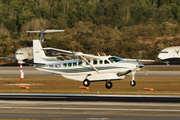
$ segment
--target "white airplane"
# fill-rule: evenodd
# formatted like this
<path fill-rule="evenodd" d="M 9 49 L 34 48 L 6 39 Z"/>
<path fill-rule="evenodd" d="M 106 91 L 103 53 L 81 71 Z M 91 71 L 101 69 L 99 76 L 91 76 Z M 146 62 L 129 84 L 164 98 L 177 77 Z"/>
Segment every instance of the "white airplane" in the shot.
<path fill-rule="evenodd" d="M 22 83 L 22 78 L 24 78 L 24 74 L 22 68 L 22 64 L 26 63 L 27 64 L 33 64 L 33 47 L 24 47 L 26 48 L 21 48 L 16 51 L 14 55 L 14 57 L 0 57 L 0 59 L 15 60 L 20 64 L 20 83 Z M 56 32 L 64 32 L 64 30 L 42 30 L 40 31 L 27 31 L 27 33 L 39 33 L 41 34 L 40 39 L 42 45 L 43 43 L 45 34 L 47 33 Z"/>
<path fill-rule="evenodd" d="M 84 54 L 81 52 L 74 52 L 60 49 L 50 48 L 42 48 L 42 47 L 39 40 L 33 40 L 33 49 L 34 63 L 34 68 L 41 71 L 49 72 L 62 75 L 63 77 L 74 80 L 83 81 L 83 85 L 87 87 L 90 85 L 90 82 L 105 81 L 106 81 L 105 87 L 108 89 L 112 88 L 112 82 L 110 81 L 117 80 L 123 80 L 125 77 L 125 75 L 129 75 L 133 78 L 130 82 L 131 87 L 136 85 L 135 78 L 135 73 L 140 70 L 144 65 L 138 62 L 127 62 L 122 59 L 122 58 L 114 56 L 98 56 L 94 55 Z M 57 57 L 47 57 L 44 52 L 45 51 L 50 51 L 59 53 L 61 55 L 74 57 L 76 59 L 68 60 L 59 60 L 55 58 Z"/>
<path fill-rule="evenodd" d="M 14 57 L 0 57 L 0 59 L 15 60 L 17 60 L 18 63 L 24 63 L 29 62 L 33 60 L 33 47 L 24 47 L 26 48 L 21 48 L 19 49 L 15 52 Z"/>
<path fill-rule="evenodd" d="M 163 61 L 169 62 L 172 61 L 179 61 L 180 59 L 180 46 L 176 46 L 172 47 L 168 47 L 164 49 L 158 54 L 158 58 L 162 60 Z"/>
<path fill-rule="evenodd" d="M 26 48 L 21 48 L 19 49 L 15 52 L 14 57 L 0 57 L 0 59 L 14 60 L 18 60 L 17 61 L 19 64 L 30 63 L 33 61 L 33 47 L 24 47 Z M 47 33 L 56 32 L 64 32 L 64 30 L 42 30 L 40 31 L 27 31 L 27 33 L 39 33 L 41 34 L 40 39 L 42 45 L 43 43 L 45 34 Z"/>

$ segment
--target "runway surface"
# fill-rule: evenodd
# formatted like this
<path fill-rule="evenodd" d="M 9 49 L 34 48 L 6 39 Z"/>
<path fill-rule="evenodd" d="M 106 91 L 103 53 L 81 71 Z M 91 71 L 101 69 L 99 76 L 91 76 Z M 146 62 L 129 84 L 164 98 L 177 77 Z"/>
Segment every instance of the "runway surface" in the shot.
<path fill-rule="evenodd" d="M 94 120 L 117 120 L 121 119 L 136 120 L 146 119 L 147 120 L 169 120 L 171 119 L 176 120 L 180 119 L 180 103 L 169 102 L 165 103 L 161 102 L 152 102 L 142 101 L 146 97 L 151 100 L 155 99 L 158 97 L 162 99 L 166 98 L 180 98 L 177 96 L 129 96 L 131 95 L 126 96 L 96 95 L 60 95 L 56 94 L 52 95 L 36 94 L 21 94 L 21 98 L 26 98 L 26 100 L 20 99 L 22 100 L 0 100 L 0 118 L 3 119 L 41 119 L 71 119 Z M 128 102 L 121 102 L 116 99 L 110 100 L 112 98 L 126 98 L 133 99 Z M 12 94 L 0 94 L 1 98 L 6 95 L 12 97 Z M 69 97 L 79 98 L 79 100 L 68 100 Z M 139 98 L 139 102 L 131 102 L 135 98 Z M 88 97 L 92 98 L 85 101 L 84 102 L 84 98 L 88 98 Z M 92 101 L 93 97 L 97 97 L 95 101 Z M 13 96 L 18 98 L 18 93 Z M 102 99 L 108 99 L 107 102 Z M 35 100 L 29 99 L 30 98 L 34 98 Z M 56 99 L 59 97 L 59 100 Z M 39 100 L 37 100 L 37 96 Z M 50 97 L 50 99 L 46 98 Z"/>
<path fill-rule="evenodd" d="M 145 70 L 142 70 L 136 73 L 136 76 L 139 77 L 180 77 L 180 71 L 169 71 L 168 69 L 171 68 L 180 68 L 180 65 L 169 65 L 171 66 L 163 65 L 146 65 L 145 68 Z M 31 77 L 44 76 L 58 76 L 58 74 L 54 74 L 45 72 L 38 71 L 36 70 L 31 66 L 23 66 L 24 75 L 27 77 Z M 8 76 L 19 77 L 20 72 L 20 68 L 17 66 L 7 66 L 3 67 L 5 66 L 0 66 L 0 76 Z M 166 70 L 167 69 L 167 71 L 149 71 L 148 68 L 162 68 Z"/>
<path fill-rule="evenodd" d="M 64 94 L 66 95 L 60 94 L 4 94 L 0 93 L 0 119 L 60 119 L 95 120 L 117 120 L 121 119 L 126 120 L 139 120 L 143 119 L 150 120 L 180 120 L 180 96 L 154 96 L 132 95 L 121 95 L 117 96 L 109 95 L 72 95 Z M 150 66 L 146 66 L 144 71 L 139 71 L 135 76 L 142 77 L 180 77 L 180 71 L 168 71 L 169 67 L 173 68 L 176 67 L 180 68 L 180 65 L 172 66 L 161 65 L 159 66 L 152 65 Z M 18 66 L 8 67 L 0 67 L 0 77 L 8 76 L 9 77 L 15 77 L 19 78 L 19 72 L 20 68 Z M 51 76 L 58 75 L 44 72 L 40 72 L 36 70 L 31 66 L 23 66 L 24 73 L 26 77 Z M 152 68 L 156 68 L 160 68 L 167 69 L 167 71 L 148 71 L 145 69 Z"/>
<path fill-rule="evenodd" d="M 0 96 L 0 100 L 20 100 L 37 101 L 82 101 L 95 102 L 99 101 L 104 102 L 142 102 L 140 103 L 144 102 L 169 103 L 180 103 L 180 96 L 168 96 L 160 95 L 162 96 L 156 95 L 97 95 L 79 94 L 2 94 L 1 92 Z"/>

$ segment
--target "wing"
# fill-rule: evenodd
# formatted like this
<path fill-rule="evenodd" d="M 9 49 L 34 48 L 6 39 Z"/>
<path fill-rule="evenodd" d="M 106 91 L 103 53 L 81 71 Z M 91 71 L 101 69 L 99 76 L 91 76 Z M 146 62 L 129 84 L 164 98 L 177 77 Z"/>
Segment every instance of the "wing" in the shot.
<path fill-rule="evenodd" d="M 78 57 L 76 58 L 81 57 L 83 57 L 87 59 L 92 59 L 99 60 L 100 58 L 100 57 L 95 55 L 85 54 L 81 52 L 76 52 L 59 49 L 53 48 L 43 48 L 43 50 L 47 52 L 49 54 L 60 56 L 66 56 L 64 57 L 68 56 L 73 58 L 74 57 Z"/>
<path fill-rule="evenodd" d="M 0 59 L 12 60 L 16 60 L 16 58 L 14 57 L 0 57 Z"/>
<path fill-rule="evenodd" d="M 155 62 L 155 60 L 147 60 L 135 59 L 129 59 L 123 58 L 123 60 L 131 62 Z"/>
<path fill-rule="evenodd" d="M 58 55 L 58 54 L 62 56 L 68 56 L 80 58 L 87 62 L 98 74 L 100 72 L 86 59 L 93 59 L 98 60 L 101 58 L 98 56 L 86 54 L 81 53 L 83 52 L 74 52 L 60 49 L 50 48 L 43 48 L 44 51 L 45 49 L 45 51 L 54 53 Z"/>

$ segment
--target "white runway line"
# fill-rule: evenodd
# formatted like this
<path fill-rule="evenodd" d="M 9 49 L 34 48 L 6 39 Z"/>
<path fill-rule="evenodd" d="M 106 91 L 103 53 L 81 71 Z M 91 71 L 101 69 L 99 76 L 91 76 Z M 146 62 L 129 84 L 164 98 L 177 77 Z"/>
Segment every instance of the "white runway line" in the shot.
<path fill-rule="evenodd" d="M 0 107 L 0 109 L 24 109 L 28 110 L 26 109 L 33 110 L 79 110 L 94 111 L 139 111 L 154 112 L 180 112 L 180 110 L 167 110 L 163 109 L 165 110 L 161 109 L 118 109 L 104 108 L 46 108 L 32 107 Z"/>

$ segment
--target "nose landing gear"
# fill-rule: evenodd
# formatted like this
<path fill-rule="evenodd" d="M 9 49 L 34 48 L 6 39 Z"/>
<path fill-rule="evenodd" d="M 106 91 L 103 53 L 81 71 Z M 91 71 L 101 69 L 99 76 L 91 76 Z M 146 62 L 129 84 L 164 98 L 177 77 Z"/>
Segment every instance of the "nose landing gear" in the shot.
<path fill-rule="evenodd" d="M 135 78 L 135 73 L 137 72 L 133 72 L 133 74 L 132 72 L 130 76 L 132 77 L 132 81 L 131 79 L 130 84 L 132 86 L 134 86 L 136 85 L 136 81 L 134 80 Z"/>

